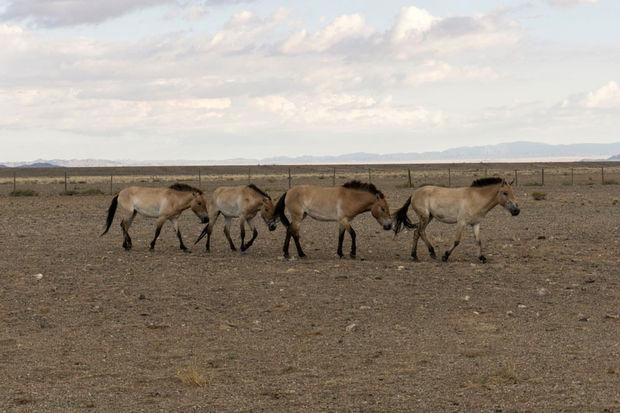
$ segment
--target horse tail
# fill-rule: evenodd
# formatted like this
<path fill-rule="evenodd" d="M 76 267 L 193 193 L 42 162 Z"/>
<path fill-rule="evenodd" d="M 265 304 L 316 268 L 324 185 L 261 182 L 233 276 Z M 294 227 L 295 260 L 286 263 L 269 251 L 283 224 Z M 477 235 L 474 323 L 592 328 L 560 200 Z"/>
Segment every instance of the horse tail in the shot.
<path fill-rule="evenodd" d="M 116 195 L 112 200 L 112 201 L 108 210 L 108 212 L 105 231 L 101 234 L 101 236 L 105 235 L 108 231 L 112 223 L 117 209 L 118 203 L 118 195 Z"/>
<path fill-rule="evenodd" d="M 417 224 L 411 222 L 407 214 L 409 208 L 411 204 L 411 197 L 409 197 L 403 206 L 394 213 L 393 216 L 394 223 L 393 228 L 395 236 L 405 227 L 412 229 L 417 227 Z"/>
<path fill-rule="evenodd" d="M 285 207 L 286 191 L 279 199 L 276 205 L 274 214 L 279 217 L 282 224 L 286 227 L 287 227 L 291 224 L 285 214 Z"/>

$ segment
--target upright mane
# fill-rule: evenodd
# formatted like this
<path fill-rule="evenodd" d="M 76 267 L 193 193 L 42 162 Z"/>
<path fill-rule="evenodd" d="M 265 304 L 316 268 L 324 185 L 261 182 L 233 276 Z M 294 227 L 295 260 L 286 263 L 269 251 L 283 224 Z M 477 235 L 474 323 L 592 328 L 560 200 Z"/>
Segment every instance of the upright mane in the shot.
<path fill-rule="evenodd" d="M 342 187 L 350 189 L 354 189 L 368 192 L 374 195 L 378 195 L 380 198 L 384 198 L 384 194 L 379 190 L 378 190 L 374 184 L 370 183 L 365 183 L 358 180 L 352 180 L 342 185 Z"/>
<path fill-rule="evenodd" d="M 196 192 L 203 195 L 203 191 L 199 189 L 186 184 L 180 183 L 176 183 L 168 187 L 171 189 L 182 192 Z"/>
<path fill-rule="evenodd" d="M 247 187 L 253 190 L 262 196 L 271 200 L 271 197 L 266 193 L 259 188 L 254 184 L 251 184 L 247 185 Z"/>
<path fill-rule="evenodd" d="M 496 177 L 487 177 L 483 178 L 477 179 L 472 182 L 471 187 L 482 187 L 494 185 L 502 183 L 504 181 L 502 178 Z"/>

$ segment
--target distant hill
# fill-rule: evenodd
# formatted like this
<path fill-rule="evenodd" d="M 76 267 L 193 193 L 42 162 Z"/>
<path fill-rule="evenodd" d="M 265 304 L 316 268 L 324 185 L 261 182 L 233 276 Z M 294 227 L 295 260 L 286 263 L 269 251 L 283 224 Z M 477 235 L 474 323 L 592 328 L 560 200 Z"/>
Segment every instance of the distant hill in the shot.
<path fill-rule="evenodd" d="M 616 155 L 615 155 L 609 158 L 608 160 L 613 161 L 620 161 L 620 154 Z"/>
<path fill-rule="evenodd" d="M 544 161 L 563 160 L 567 161 L 590 160 L 602 160 L 607 159 L 611 156 L 610 160 L 620 160 L 620 146 L 620 142 L 605 144 L 590 143 L 558 145 L 522 141 L 492 145 L 451 148 L 443 151 L 397 153 L 381 154 L 362 152 L 330 156 L 314 156 L 306 155 L 294 157 L 283 156 L 260 159 L 237 158 L 222 160 L 169 160 L 147 161 L 125 160 L 114 161 L 98 159 L 48 160 L 37 160 L 33 162 L 23 162 L 7 163 L 8 167 L 50 168 L 55 167 L 104 167 L 127 166 L 172 166 L 195 165 L 241 165 L 332 164 L 410 163 L 435 162 L 491 162 Z"/>

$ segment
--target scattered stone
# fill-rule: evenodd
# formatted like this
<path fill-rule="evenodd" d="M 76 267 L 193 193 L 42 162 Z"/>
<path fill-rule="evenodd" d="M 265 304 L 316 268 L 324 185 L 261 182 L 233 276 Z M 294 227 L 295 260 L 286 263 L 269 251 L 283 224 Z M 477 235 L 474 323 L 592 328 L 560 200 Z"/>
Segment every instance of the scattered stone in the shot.
<path fill-rule="evenodd" d="M 463 298 L 465 301 L 469 301 L 470 300 L 470 296 L 469 295 L 465 295 L 467 296 L 463 296 L 465 297 Z"/>
<path fill-rule="evenodd" d="M 549 294 L 549 292 L 546 288 L 542 287 L 537 290 L 537 294 L 540 296 L 544 296 Z"/>
<path fill-rule="evenodd" d="M 508 310 L 506 314 L 508 315 L 506 316 L 513 317 L 514 317 L 514 315 L 513 311 Z"/>
<path fill-rule="evenodd" d="M 523 309 L 527 308 L 527 306 L 523 304 L 519 304 L 518 307 L 519 309 Z"/>
<path fill-rule="evenodd" d="M 140 294 L 138 298 L 140 300 L 145 300 L 146 298 L 144 294 Z"/>
<path fill-rule="evenodd" d="M 581 322 L 588 322 L 589 320 L 589 319 L 586 315 L 580 314 L 579 313 L 578 320 Z"/>
<path fill-rule="evenodd" d="M 607 314 L 603 317 L 606 319 L 616 319 L 616 320 L 620 319 L 620 315 L 614 314 Z"/>
<path fill-rule="evenodd" d="M 546 240 L 546 236 L 542 235 L 540 236 L 538 236 L 537 239 L 540 240 Z"/>
<path fill-rule="evenodd" d="M 401 265 L 402 266 L 398 266 L 397 268 L 399 271 L 403 271 L 401 270 L 405 269 L 405 267 Z"/>
<path fill-rule="evenodd" d="M 32 275 L 36 280 L 41 280 L 43 278 L 43 274 L 40 273 Z"/>
<path fill-rule="evenodd" d="M 345 330 L 350 333 L 351 332 L 353 332 L 357 330 L 357 325 L 354 323 L 352 323 L 347 326 L 346 326 Z"/>

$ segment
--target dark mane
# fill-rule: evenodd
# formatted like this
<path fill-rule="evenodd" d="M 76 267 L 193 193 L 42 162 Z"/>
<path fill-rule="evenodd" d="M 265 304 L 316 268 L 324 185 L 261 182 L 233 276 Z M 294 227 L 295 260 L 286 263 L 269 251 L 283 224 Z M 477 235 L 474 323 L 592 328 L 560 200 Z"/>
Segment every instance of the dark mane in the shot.
<path fill-rule="evenodd" d="M 374 195 L 378 195 L 380 198 L 384 198 L 384 194 L 379 190 L 378 190 L 374 184 L 370 183 L 365 183 L 358 180 L 354 180 L 346 183 L 341 186 L 346 188 L 359 190 L 368 192 Z"/>
<path fill-rule="evenodd" d="M 171 189 L 182 192 L 196 192 L 202 194 L 203 194 L 203 191 L 199 189 L 186 184 L 180 183 L 176 183 L 168 187 Z"/>
<path fill-rule="evenodd" d="M 482 178 L 474 180 L 471 185 L 471 187 L 482 187 L 494 185 L 502 183 L 504 181 L 502 178 L 496 177 L 485 177 L 487 178 Z"/>
<path fill-rule="evenodd" d="M 271 200 L 271 197 L 266 193 L 259 188 L 254 184 L 251 184 L 247 185 L 247 187 L 253 190 L 262 196 Z"/>

